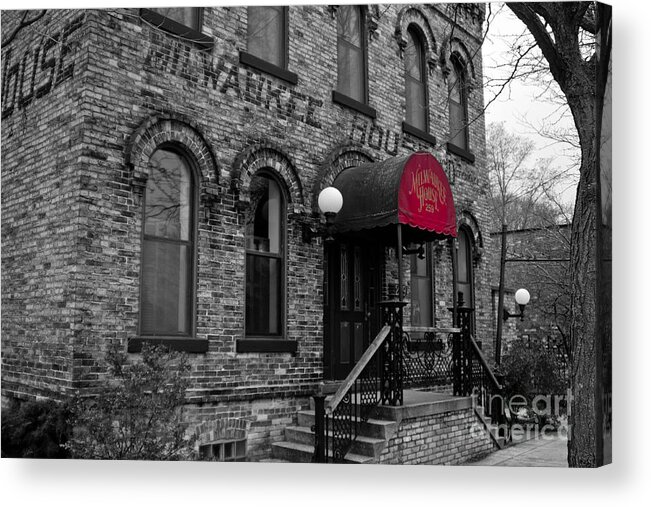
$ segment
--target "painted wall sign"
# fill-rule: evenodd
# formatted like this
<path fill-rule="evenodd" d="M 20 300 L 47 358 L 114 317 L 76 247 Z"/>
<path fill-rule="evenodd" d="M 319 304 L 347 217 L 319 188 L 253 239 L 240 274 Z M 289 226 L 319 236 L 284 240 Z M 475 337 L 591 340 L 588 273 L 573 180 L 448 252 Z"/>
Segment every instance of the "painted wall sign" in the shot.
<path fill-rule="evenodd" d="M 433 148 L 431 144 L 421 142 L 412 136 L 410 136 L 401 131 L 396 132 L 389 129 L 385 129 L 361 118 L 357 117 L 352 122 L 348 137 L 351 142 L 377 150 L 381 150 L 392 156 L 396 156 L 400 148 L 404 148 L 410 152 L 423 151 L 429 151 Z"/>
<path fill-rule="evenodd" d="M 191 86 L 214 90 L 222 94 L 230 95 L 248 103 L 321 129 L 322 123 L 317 119 L 324 101 L 297 91 L 293 88 L 275 82 L 258 72 L 227 60 L 222 56 L 214 56 L 209 53 L 189 46 L 152 30 L 150 39 L 151 43 L 145 59 L 145 70 L 181 77 Z"/>
<path fill-rule="evenodd" d="M 44 35 L 38 44 L 21 52 L 19 44 L 12 43 L 3 56 L 4 63 L 2 73 L 2 119 L 9 118 L 16 109 L 23 109 L 33 102 L 49 94 L 54 89 L 74 76 L 74 55 L 77 49 L 77 44 L 72 43 L 71 37 L 82 25 L 84 21 L 84 13 L 66 23 L 60 30 L 50 34 Z"/>

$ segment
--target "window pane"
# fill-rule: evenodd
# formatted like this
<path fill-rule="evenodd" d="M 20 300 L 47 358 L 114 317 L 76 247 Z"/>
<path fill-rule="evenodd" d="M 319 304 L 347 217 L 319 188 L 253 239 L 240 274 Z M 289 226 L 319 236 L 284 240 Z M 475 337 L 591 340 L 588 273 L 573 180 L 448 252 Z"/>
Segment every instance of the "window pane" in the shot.
<path fill-rule="evenodd" d="M 285 67 L 284 28 L 284 8 L 281 6 L 273 6 L 269 7 L 248 7 L 247 36 L 247 44 L 248 52 L 262 59 L 280 67 Z"/>
<path fill-rule="evenodd" d="M 143 243 L 142 261 L 143 265 L 143 281 L 141 307 L 141 330 L 143 334 L 168 334 L 172 335 L 181 334 L 190 334 L 190 323 L 188 315 L 190 297 L 188 251 L 188 246 L 174 243 L 145 239 Z"/>
<path fill-rule="evenodd" d="M 469 283 L 469 248 L 468 239 L 466 233 L 460 230 L 458 237 L 458 281 L 462 283 Z"/>
<path fill-rule="evenodd" d="M 338 43 L 337 47 L 338 71 L 337 91 L 360 102 L 366 102 L 364 57 L 362 41 L 361 12 L 359 7 L 347 5 L 338 6 L 337 15 L 337 25 Z"/>
<path fill-rule="evenodd" d="M 251 206 L 254 211 L 249 216 L 246 229 L 247 241 L 247 249 L 252 250 L 280 254 L 281 248 L 282 208 L 282 193 L 277 183 L 268 177 L 258 176 L 252 179 L 250 186 Z"/>
<path fill-rule="evenodd" d="M 190 211 L 191 177 L 189 169 L 183 161 L 176 153 L 165 150 L 157 150 L 152 157 L 150 163 L 150 173 L 147 183 L 145 203 L 145 235 L 188 241 L 190 232 Z"/>
<path fill-rule="evenodd" d="M 425 94 L 425 86 L 422 82 L 414 80 L 407 76 L 406 81 L 406 122 L 411 125 L 421 130 L 426 131 L 426 122 L 427 110 Z"/>
<path fill-rule="evenodd" d="M 414 34 L 412 30 L 408 30 L 407 45 L 405 49 L 404 57 L 407 75 L 419 81 L 423 81 L 422 64 L 423 57 L 422 52 L 422 46 L 418 37 Z"/>
<path fill-rule="evenodd" d="M 431 282 L 430 277 L 412 277 L 412 325 L 417 326 L 433 326 L 432 315 L 432 305 Z"/>
<path fill-rule="evenodd" d="M 452 101 L 450 101 L 450 139 L 453 144 L 462 148 L 466 148 L 467 146 L 466 123 L 465 112 L 462 105 Z"/>
<path fill-rule="evenodd" d="M 169 8 L 152 8 L 152 10 L 164 16 L 196 30 L 200 30 L 199 20 L 200 8 L 189 8 L 171 7 Z"/>
<path fill-rule="evenodd" d="M 363 53 L 361 49 L 350 45 L 347 41 L 340 40 L 338 43 L 338 83 L 337 90 L 341 93 L 360 102 L 365 102 L 364 62 Z"/>
<path fill-rule="evenodd" d="M 281 335 L 281 309 L 280 286 L 281 268 L 280 259 L 252 254 L 247 254 L 247 270 L 246 275 L 247 279 L 246 294 L 246 332 L 250 335 Z"/>

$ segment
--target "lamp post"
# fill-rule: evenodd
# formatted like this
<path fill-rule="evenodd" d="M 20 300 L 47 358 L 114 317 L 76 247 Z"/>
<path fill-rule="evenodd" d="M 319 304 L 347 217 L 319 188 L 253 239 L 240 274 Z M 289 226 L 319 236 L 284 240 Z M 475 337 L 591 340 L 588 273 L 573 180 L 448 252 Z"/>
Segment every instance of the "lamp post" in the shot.
<path fill-rule="evenodd" d="M 334 187 L 326 187 L 319 193 L 317 202 L 320 211 L 325 216 L 326 222 L 325 230 L 321 227 L 316 228 L 307 223 L 303 223 L 303 243 L 310 243 L 315 236 L 325 236 L 325 241 L 333 240 L 331 232 L 336 214 L 340 211 L 343 206 L 343 197 L 340 191 Z"/>
<path fill-rule="evenodd" d="M 518 305 L 520 310 L 520 314 L 512 314 L 505 309 L 503 309 L 503 313 L 502 317 L 504 321 L 511 317 L 519 317 L 522 322 L 524 319 L 524 311 L 526 306 L 530 300 L 530 294 L 525 288 L 521 288 L 516 291 L 514 299 Z"/>
<path fill-rule="evenodd" d="M 335 216 L 341 209 L 343 205 L 343 197 L 340 191 L 334 187 L 325 187 L 320 193 L 318 197 L 318 206 L 320 210 L 325 216 L 327 226 L 331 227 L 334 221 Z"/>

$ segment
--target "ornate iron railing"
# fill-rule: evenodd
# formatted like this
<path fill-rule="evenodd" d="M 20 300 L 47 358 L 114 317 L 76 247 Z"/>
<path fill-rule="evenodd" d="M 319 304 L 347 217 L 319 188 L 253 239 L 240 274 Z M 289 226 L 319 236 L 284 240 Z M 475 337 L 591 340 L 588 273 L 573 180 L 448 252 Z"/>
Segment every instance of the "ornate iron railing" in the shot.
<path fill-rule="evenodd" d="M 454 337 L 460 334 L 460 328 L 407 327 L 406 327 L 403 330 L 403 375 L 405 388 L 429 388 L 452 385 L 453 381 L 453 369 L 452 352 Z"/>
<path fill-rule="evenodd" d="M 384 326 L 331 399 L 325 404 L 325 397 L 321 394 L 315 396 L 315 452 L 313 462 L 342 462 L 354 443 L 362 424 L 367 421 L 373 409 L 379 404 L 401 405 L 403 400 L 402 364 L 402 312 L 405 302 L 381 302 L 382 319 Z"/>
<path fill-rule="evenodd" d="M 502 428 L 507 427 L 506 414 L 506 405 L 503 395 L 503 388 L 500 380 L 494 373 L 479 346 L 472 336 L 471 327 L 472 309 L 466 308 L 459 308 L 457 318 L 461 333 L 454 337 L 452 351 L 453 395 L 474 397 L 478 407 L 482 407 L 484 414 L 491 417 L 492 422 L 496 423 Z"/>

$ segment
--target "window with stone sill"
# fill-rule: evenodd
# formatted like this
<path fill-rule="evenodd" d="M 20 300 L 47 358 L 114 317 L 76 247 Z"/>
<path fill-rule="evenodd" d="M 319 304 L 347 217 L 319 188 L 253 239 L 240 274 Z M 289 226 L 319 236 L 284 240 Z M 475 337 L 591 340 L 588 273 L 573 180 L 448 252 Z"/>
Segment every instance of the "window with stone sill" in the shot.
<path fill-rule="evenodd" d="M 246 307 L 245 328 L 247 337 L 283 339 L 284 335 L 284 301 L 285 297 L 284 268 L 285 202 L 284 193 L 278 181 L 269 173 L 263 171 L 252 178 L 250 185 L 251 209 L 246 221 Z"/>
<path fill-rule="evenodd" d="M 407 32 L 407 45 L 404 52 L 406 109 L 405 122 L 409 125 L 423 132 L 428 132 L 428 120 L 427 75 L 425 63 L 425 54 L 423 40 L 418 31 L 413 25 L 409 25 Z"/>
<path fill-rule="evenodd" d="M 140 337 L 192 338 L 194 331 L 194 282 L 196 177 L 188 160 L 171 146 L 165 146 L 156 150 L 150 160 L 151 168 L 144 194 L 143 205 L 143 230 L 141 270 Z"/>

